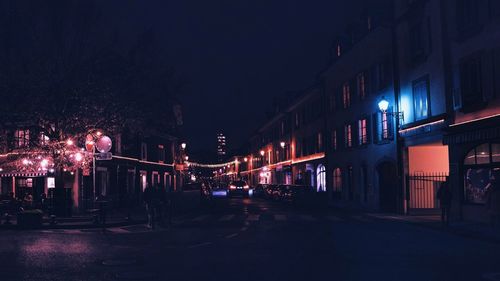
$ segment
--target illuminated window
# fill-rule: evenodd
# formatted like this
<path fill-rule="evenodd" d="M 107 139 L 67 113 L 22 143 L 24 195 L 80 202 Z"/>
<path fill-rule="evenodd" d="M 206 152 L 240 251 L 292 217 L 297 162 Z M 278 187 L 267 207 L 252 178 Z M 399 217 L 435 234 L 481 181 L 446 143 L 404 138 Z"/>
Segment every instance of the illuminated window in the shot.
<path fill-rule="evenodd" d="M 388 113 L 385 112 L 381 113 L 382 117 L 382 124 L 381 122 L 382 128 L 382 133 L 381 135 L 383 140 L 385 140 L 389 138 L 389 130 L 387 114 Z"/>
<path fill-rule="evenodd" d="M 368 143 L 367 128 L 367 119 L 360 119 L 362 120 L 358 120 L 358 144 L 360 145 L 364 145 Z"/>
<path fill-rule="evenodd" d="M 365 98 L 366 96 L 366 80 L 365 73 L 359 73 L 357 77 L 357 89 L 359 97 L 361 100 Z"/>
<path fill-rule="evenodd" d="M 352 125 L 350 124 L 348 124 L 344 126 L 344 135 L 345 139 L 344 140 L 346 149 L 352 147 Z"/>
<path fill-rule="evenodd" d="M 341 44 L 339 43 L 338 42 L 336 50 L 337 54 L 337 57 L 340 57 L 341 55 L 341 50 L 342 52 L 341 48 Z"/>
<path fill-rule="evenodd" d="M 50 139 L 46 134 L 42 133 L 40 135 L 40 145 L 45 146 L 43 145 L 48 145 L 50 141 Z"/>
<path fill-rule="evenodd" d="M 322 133 L 320 133 L 322 132 L 318 133 L 317 137 L 318 151 L 322 151 L 323 149 L 323 144 Z"/>
<path fill-rule="evenodd" d="M 351 98 L 350 87 L 348 83 L 347 82 L 343 84 L 342 90 L 343 104 L 343 108 L 346 109 L 350 107 L 351 102 Z"/>
<path fill-rule="evenodd" d="M 340 168 L 335 168 L 333 174 L 333 192 L 341 192 L 342 190 L 342 172 Z"/>
<path fill-rule="evenodd" d="M 24 129 L 20 130 L 16 130 L 15 133 L 15 147 L 17 148 L 21 148 L 29 146 L 30 136 L 30 131 L 27 129 Z"/>
<path fill-rule="evenodd" d="M 165 150 L 163 145 L 158 145 L 158 162 L 160 163 L 164 163 L 165 159 Z"/>
<path fill-rule="evenodd" d="M 428 118 L 430 114 L 430 110 L 429 101 L 430 97 L 429 88 L 429 80 L 427 76 L 413 82 L 413 91 L 414 113 L 415 121 L 423 120 Z"/>
<path fill-rule="evenodd" d="M 317 186 L 316 187 L 318 192 L 325 192 L 326 190 L 326 170 L 325 166 L 320 164 L 317 168 L 317 172 L 316 179 Z"/>
<path fill-rule="evenodd" d="M 333 130 L 331 135 L 332 139 L 332 146 L 333 150 L 337 150 L 337 131 L 335 130 Z"/>

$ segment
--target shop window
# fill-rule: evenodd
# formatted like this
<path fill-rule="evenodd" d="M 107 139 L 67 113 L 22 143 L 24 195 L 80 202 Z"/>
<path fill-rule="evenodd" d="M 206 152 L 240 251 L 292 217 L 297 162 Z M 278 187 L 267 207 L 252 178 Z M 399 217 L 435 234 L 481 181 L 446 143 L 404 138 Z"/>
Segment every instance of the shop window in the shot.
<path fill-rule="evenodd" d="M 476 164 L 486 164 L 490 163 L 490 148 L 489 144 L 483 144 L 475 148 L 476 152 L 475 151 L 476 156 Z"/>
<path fill-rule="evenodd" d="M 491 144 L 491 154 L 492 162 L 499 163 L 500 161 L 500 144 Z"/>
<path fill-rule="evenodd" d="M 473 150 L 469 152 L 466 156 L 464 160 L 464 165 L 472 165 L 476 164 L 475 154 L 475 150 Z"/>
<path fill-rule="evenodd" d="M 484 204 L 486 201 L 486 194 L 491 185 L 491 174 L 494 169 L 500 169 L 500 144 L 496 143 L 485 143 L 474 148 L 464 157 L 464 190 L 466 202 L 474 204 Z"/>

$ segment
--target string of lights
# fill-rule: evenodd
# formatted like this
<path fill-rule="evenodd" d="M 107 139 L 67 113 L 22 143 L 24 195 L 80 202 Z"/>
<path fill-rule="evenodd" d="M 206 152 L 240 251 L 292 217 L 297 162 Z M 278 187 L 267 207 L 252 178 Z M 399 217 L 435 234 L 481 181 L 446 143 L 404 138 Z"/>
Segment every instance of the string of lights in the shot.
<path fill-rule="evenodd" d="M 185 163 L 190 166 L 194 167 L 207 168 L 220 168 L 235 164 L 239 161 L 235 160 L 230 162 L 215 164 L 206 164 L 194 162 L 190 162 L 186 161 Z"/>

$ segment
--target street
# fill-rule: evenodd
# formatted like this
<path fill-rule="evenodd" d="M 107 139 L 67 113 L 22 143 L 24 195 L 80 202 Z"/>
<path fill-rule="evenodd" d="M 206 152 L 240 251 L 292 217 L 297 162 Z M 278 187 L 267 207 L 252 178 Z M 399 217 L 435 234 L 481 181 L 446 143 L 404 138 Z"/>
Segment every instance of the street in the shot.
<path fill-rule="evenodd" d="M 214 206 L 198 209 L 176 220 L 173 227 L 151 231 L 141 225 L 110 229 L 105 234 L 99 231 L 71 230 L 4 231 L 0 237 L 0 280 L 207 280 L 495 280 L 495 273 L 500 272 L 500 245 L 466 238 L 401 222 L 393 222 L 358 216 L 350 216 L 328 211 L 304 212 L 276 203 L 254 198 L 248 199 L 235 198 L 216 202 Z"/>

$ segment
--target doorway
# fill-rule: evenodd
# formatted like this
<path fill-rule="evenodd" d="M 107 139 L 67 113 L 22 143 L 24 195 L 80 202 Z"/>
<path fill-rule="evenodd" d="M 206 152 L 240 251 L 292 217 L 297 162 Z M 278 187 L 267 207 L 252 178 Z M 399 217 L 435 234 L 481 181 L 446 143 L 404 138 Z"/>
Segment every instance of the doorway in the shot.
<path fill-rule="evenodd" d="M 398 185 L 397 178 L 397 172 L 396 165 L 391 162 L 383 162 L 377 166 L 378 177 L 379 179 L 379 198 L 380 210 L 384 212 L 397 212 L 397 189 Z"/>

